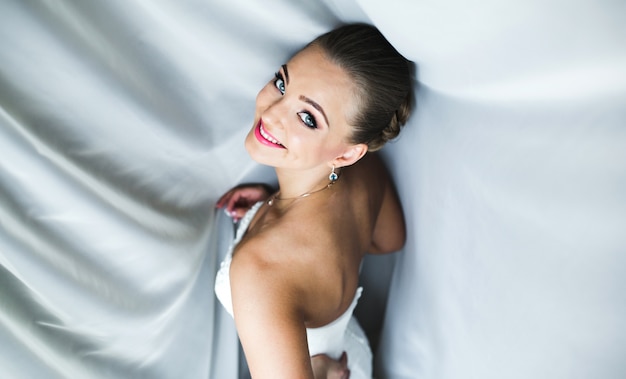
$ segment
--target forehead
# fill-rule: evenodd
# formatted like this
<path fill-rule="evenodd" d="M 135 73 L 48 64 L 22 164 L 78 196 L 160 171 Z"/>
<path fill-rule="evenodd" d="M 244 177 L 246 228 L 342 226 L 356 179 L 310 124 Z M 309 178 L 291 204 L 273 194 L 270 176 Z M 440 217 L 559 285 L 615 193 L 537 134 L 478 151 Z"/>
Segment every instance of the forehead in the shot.
<path fill-rule="evenodd" d="M 322 106 L 327 114 L 331 127 L 338 122 L 347 123 L 352 114 L 355 101 L 353 94 L 354 83 L 345 70 L 328 59 L 321 48 L 317 46 L 309 46 L 297 54 L 287 63 L 289 79 L 289 84 L 299 95 L 303 95 L 312 99 Z"/>

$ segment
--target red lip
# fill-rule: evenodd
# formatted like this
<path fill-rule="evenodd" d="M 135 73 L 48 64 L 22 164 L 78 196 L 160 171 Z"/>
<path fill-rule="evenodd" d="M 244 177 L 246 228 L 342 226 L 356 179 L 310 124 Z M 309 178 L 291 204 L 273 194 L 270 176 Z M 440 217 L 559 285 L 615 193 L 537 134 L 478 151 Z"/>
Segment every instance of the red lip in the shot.
<path fill-rule="evenodd" d="M 260 119 L 254 130 L 254 134 L 258 141 L 264 145 L 275 148 L 279 148 L 283 149 L 285 148 L 282 144 L 271 141 L 262 135 L 264 134 L 275 141 L 279 141 L 275 137 L 271 135 L 268 131 L 264 129 L 262 119 Z M 261 131 L 262 127 L 264 131 Z"/>

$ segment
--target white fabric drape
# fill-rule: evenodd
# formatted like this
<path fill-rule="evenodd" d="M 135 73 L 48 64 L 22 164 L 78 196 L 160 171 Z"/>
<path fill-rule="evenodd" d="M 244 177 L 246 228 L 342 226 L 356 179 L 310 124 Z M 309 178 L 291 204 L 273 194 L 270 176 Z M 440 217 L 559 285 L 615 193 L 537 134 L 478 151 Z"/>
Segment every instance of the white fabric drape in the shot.
<path fill-rule="evenodd" d="M 359 313 L 377 341 L 376 323 L 385 315 L 376 361 L 379 378 L 626 378 L 626 297 L 626 14 L 626 3 L 615 1 L 416 1 L 330 0 L 314 2 L 272 1 L 151 1 L 3 0 L 0 4 L 0 340 L 0 378 L 236 378 L 237 344 L 233 326 L 216 302 L 212 290 L 218 260 L 233 233 L 227 219 L 212 208 L 217 197 L 232 185 L 249 180 L 272 180 L 271 171 L 255 165 L 241 144 L 251 122 L 255 94 L 285 60 L 311 38 L 345 21 L 367 21 L 376 25 L 406 57 L 417 63 L 417 110 L 400 139 L 383 150 L 402 197 L 408 224 L 408 246 L 395 256 L 372 258 L 364 268 L 365 293 Z M 391 283 L 386 311 L 384 307 L 388 279 Z"/>

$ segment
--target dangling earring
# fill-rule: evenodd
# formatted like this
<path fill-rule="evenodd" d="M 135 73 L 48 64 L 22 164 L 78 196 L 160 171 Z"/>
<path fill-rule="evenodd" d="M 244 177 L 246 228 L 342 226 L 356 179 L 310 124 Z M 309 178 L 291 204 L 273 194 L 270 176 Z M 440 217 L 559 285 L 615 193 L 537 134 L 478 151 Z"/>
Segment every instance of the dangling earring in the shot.
<path fill-rule="evenodd" d="M 336 172 L 335 171 L 335 167 L 333 164 L 332 170 L 328 178 L 332 182 L 330 183 L 334 183 L 338 178 L 338 176 Z"/>

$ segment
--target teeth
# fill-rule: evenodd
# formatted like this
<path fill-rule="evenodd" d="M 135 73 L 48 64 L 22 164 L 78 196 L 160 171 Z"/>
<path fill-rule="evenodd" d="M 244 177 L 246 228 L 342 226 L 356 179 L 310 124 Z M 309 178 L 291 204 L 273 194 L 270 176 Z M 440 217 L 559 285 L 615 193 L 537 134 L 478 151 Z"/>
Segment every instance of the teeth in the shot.
<path fill-rule="evenodd" d="M 264 129 L 262 125 L 259 127 L 260 133 L 264 138 L 273 143 L 276 144 L 280 145 L 280 142 L 275 139 L 268 134 Z"/>

